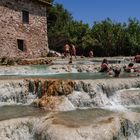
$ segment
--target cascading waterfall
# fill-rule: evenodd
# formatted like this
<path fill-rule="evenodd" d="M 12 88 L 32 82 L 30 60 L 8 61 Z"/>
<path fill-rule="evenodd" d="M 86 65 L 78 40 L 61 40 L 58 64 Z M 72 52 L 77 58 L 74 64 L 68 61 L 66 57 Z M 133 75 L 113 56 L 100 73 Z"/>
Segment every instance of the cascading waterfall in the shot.
<path fill-rule="evenodd" d="M 140 79 L 130 79 L 132 80 L 124 79 L 113 79 L 109 80 L 96 80 L 95 81 L 91 80 L 75 81 L 74 89 L 71 94 L 65 96 L 72 104 L 76 108 L 91 108 L 95 107 L 100 108 L 107 108 L 112 107 L 112 109 L 122 112 L 121 107 L 126 111 L 127 107 L 133 105 L 140 105 Z M 44 86 L 45 81 L 30 79 L 32 80 L 23 80 L 17 79 L 19 80 L 14 80 L 10 81 L 10 80 L 4 82 L 0 82 L 0 103 L 11 103 L 11 102 L 24 104 L 28 104 L 32 103 L 35 98 L 41 98 L 44 93 Z M 12 134 L 12 130 L 15 129 L 14 135 L 11 137 L 14 139 L 25 140 L 36 140 L 36 135 L 41 140 L 48 140 L 50 136 L 44 136 L 44 139 L 42 139 L 42 135 L 47 131 L 53 130 L 53 127 L 49 129 L 48 128 L 49 125 L 43 125 L 44 121 L 42 119 L 42 125 L 38 126 L 40 122 L 36 123 L 36 125 L 32 125 L 39 119 L 35 117 L 34 121 L 27 118 L 25 119 L 17 119 L 9 121 L 5 120 L 0 125 L 0 134 L 4 140 L 11 140 L 10 138 Z M 136 122 L 128 118 L 123 117 L 123 120 L 120 119 L 121 117 L 119 119 L 120 127 L 118 127 L 117 131 L 112 138 L 114 140 L 140 140 L 140 121 Z M 132 116 L 131 115 L 130 109 L 128 116 Z M 66 140 L 71 140 L 71 136 Z M 42 133 L 38 131 L 42 129 Z M 94 131 L 94 126 L 91 132 Z M 59 138 L 54 140 L 60 140 Z M 51 121 L 50 119 L 47 123 Z M 77 134 L 78 139 L 79 134 Z M 79 140 L 85 140 L 84 139 Z M 134 119 L 135 121 L 135 116 Z M 97 139 L 100 140 L 102 139 Z"/>
<path fill-rule="evenodd" d="M 116 107 L 122 107 L 129 105 L 140 105 L 140 86 L 139 79 L 133 79 L 129 80 L 127 79 L 123 79 L 117 80 L 113 79 L 109 80 L 100 80 L 92 81 L 88 80 L 84 81 L 76 81 L 74 92 L 68 96 L 68 99 L 77 107 L 105 107 L 109 106 L 116 109 Z M 118 108 L 119 111 L 120 108 Z"/>
<path fill-rule="evenodd" d="M 135 124 L 130 121 L 131 120 L 126 119 L 125 121 L 121 122 L 121 126 L 120 130 L 117 135 L 118 136 L 114 136 L 113 139 L 114 140 L 127 140 L 125 139 L 130 140 L 140 140 L 140 123 L 135 123 Z"/>
<path fill-rule="evenodd" d="M 20 118 L 22 119 L 18 118 L 20 119 L 7 120 L 0 123 L 0 139 L 7 140 L 34 140 L 33 136 L 34 134 L 34 129 L 35 125 L 39 122 L 37 118 L 30 119 L 30 120 L 27 118 Z"/>
<path fill-rule="evenodd" d="M 27 82 L 29 81 L 23 80 L 5 80 L 1 82 L 0 83 L 0 105 L 4 105 L 17 104 L 31 104 L 36 97 L 35 93 L 30 91 L 29 89 L 29 85 L 31 85 Z"/>
<path fill-rule="evenodd" d="M 91 80 L 79 81 L 75 81 L 74 90 L 71 94 L 67 95 L 66 98 L 76 107 L 74 108 L 93 107 L 105 107 L 109 106 L 116 109 L 117 106 L 123 106 L 140 105 L 140 88 L 139 90 L 140 84 L 139 79 L 135 79 L 129 80 L 125 79 L 121 81 L 116 81 L 116 84 L 112 83 L 113 79 L 107 81 L 105 80 L 96 80 L 96 82 L 95 82 Z M 0 102 L 3 103 L 17 103 L 28 104 L 32 103 L 34 99 L 39 98 L 41 98 L 45 91 L 45 79 L 44 81 L 38 80 L 5 80 L 0 83 Z M 61 87 L 56 87 L 59 88 Z"/>

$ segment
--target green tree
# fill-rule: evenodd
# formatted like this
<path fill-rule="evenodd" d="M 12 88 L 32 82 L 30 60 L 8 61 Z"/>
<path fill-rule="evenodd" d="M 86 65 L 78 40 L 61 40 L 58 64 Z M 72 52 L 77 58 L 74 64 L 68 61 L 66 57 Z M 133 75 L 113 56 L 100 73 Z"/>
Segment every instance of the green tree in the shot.
<path fill-rule="evenodd" d="M 138 20 L 134 18 L 134 19 L 129 18 L 128 21 L 127 30 L 126 28 L 128 40 L 129 41 L 128 46 L 129 44 L 128 48 L 129 48 L 130 55 L 134 55 L 139 52 L 140 52 L 140 22 Z"/>
<path fill-rule="evenodd" d="M 60 51 L 62 50 L 62 46 L 68 41 L 69 35 L 69 25 L 72 20 L 72 17 L 70 13 L 65 9 L 64 9 L 63 5 L 59 4 L 56 4 L 54 5 L 49 9 L 48 14 L 48 30 L 49 46 L 50 48 L 56 50 Z"/>
<path fill-rule="evenodd" d="M 75 45 L 77 50 L 77 54 L 79 55 L 83 54 L 87 56 L 90 50 L 93 50 L 95 56 L 108 56 L 129 55 L 135 55 L 136 53 L 140 53 L 140 22 L 136 19 L 129 18 L 127 23 L 123 23 L 115 22 L 108 18 L 100 22 L 94 22 L 94 23 L 91 29 L 88 24 L 83 23 L 82 21 L 78 21 L 74 20 L 70 12 L 63 7 L 63 5 L 57 3 L 53 5 L 53 0 L 52 3 L 53 6 L 49 8 L 48 13 L 48 32 L 49 44 L 49 48 L 61 52 L 63 47 L 66 43 L 71 43 Z"/>
<path fill-rule="evenodd" d="M 107 18 L 107 19 L 99 23 L 95 22 L 92 28 L 92 34 L 95 38 L 96 39 L 97 39 L 100 45 L 99 46 L 98 50 L 99 52 L 103 51 L 101 55 L 106 56 L 114 56 L 121 55 L 122 51 L 122 48 L 124 48 L 126 40 L 126 33 L 125 24 L 117 23 L 112 21 L 111 19 Z"/>

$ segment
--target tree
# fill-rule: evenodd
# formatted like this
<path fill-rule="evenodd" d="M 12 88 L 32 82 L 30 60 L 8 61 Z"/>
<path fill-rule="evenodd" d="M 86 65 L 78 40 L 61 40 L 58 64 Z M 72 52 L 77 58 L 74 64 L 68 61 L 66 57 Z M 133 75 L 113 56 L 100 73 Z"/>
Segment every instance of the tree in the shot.
<path fill-rule="evenodd" d="M 127 29 L 126 32 L 127 30 L 127 35 L 129 43 L 129 47 L 130 55 L 133 55 L 139 52 L 140 54 L 140 22 L 136 19 L 135 18 L 133 19 L 129 18 L 128 21 Z"/>
<path fill-rule="evenodd" d="M 125 24 L 117 23 L 112 21 L 111 19 L 107 18 L 107 19 L 99 23 L 95 22 L 92 28 L 92 34 L 95 38 L 96 39 L 97 39 L 100 45 L 100 50 L 98 47 L 99 51 L 103 51 L 102 55 L 107 56 L 114 56 L 121 55 L 121 51 L 123 47 L 124 49 L 126 38 Z"/>
<path fill-rule="evenodd" d="M 56 3 L 48 10 L 48 32 L 49 44 L 49 48 L 61 52 L 63 47 L 66 43 L 70 43 L 75 45 L 77 50 L 77 54 L 79 55 L 83 54 L 87 56 L 89 51 L 93 50 L 95 55 L 98 56 L 108 56 L 129 55 L 135 55 L 136 53 L 140 53 L 140 22 L 136 19 L 129 18 L 127 23 L 123 23 L 115 22 L 108 18 L 100 22 L 94 22 L 94 23 L 91 29 L 88 24 L 83 23 L 82 21 L 78 21 L 74 20 L 70 12 L 63 7 L 63 5 Z"/>
<path fill-rule="evenodd" d="M 72 20 L 72 17 L 70 13 L 65 9 L 64 9 L 63 5 L 59 4 L 56 4 L 50 8 L 48 12 L 48 30 L 49 46 L 50 48 L 55 50 L 60 51 L 62 50 L 62 46 L 68 41 L 69 35 L 69 25 Z"/>

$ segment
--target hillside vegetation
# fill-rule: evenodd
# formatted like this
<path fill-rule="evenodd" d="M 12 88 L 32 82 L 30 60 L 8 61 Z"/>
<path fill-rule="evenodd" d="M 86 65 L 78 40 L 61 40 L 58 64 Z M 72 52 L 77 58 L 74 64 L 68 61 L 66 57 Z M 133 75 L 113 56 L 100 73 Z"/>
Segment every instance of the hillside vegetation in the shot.
<path fill-rule="evenodd" d="M 75 45 L 77 49 L 77 54 L 79 55 L 83 54 L 86 56 L 91 48 L 94 52 L 95 56 L 118 56 L 122 55 L 127 56 L 134 55 L 138 53 L 140 53 L 140 21 L 135 18 L 129 18 L 127 22 L 128 23 L 121 23 L 113 21 L 109 18 L 105 19 L 102 21 L 98 22 L 94 22 L 92 27 L 89 27 L 89 25 L 82 22 L 82 21 L 75 21 L 71 13 L 60 4 L 52 4 L 52 7 L 49 8 L 48 15 L 48 29 L 49 45 L 50 49 L 52 49 L 61 52 L 64 45 L 67 42 L 75 44 Z"/>

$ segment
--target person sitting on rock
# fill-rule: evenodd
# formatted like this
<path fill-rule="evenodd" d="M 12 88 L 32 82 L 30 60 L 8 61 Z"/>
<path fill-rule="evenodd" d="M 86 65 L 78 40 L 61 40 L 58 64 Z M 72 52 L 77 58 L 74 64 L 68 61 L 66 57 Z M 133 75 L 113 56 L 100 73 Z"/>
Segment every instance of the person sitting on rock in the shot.
<path fill-rule="evenodd" d="M 108 62 L 107 59 L 103 59 L 101 66 L 101 70 L 98 72 L 108 72 L 109 70 Z"/>

